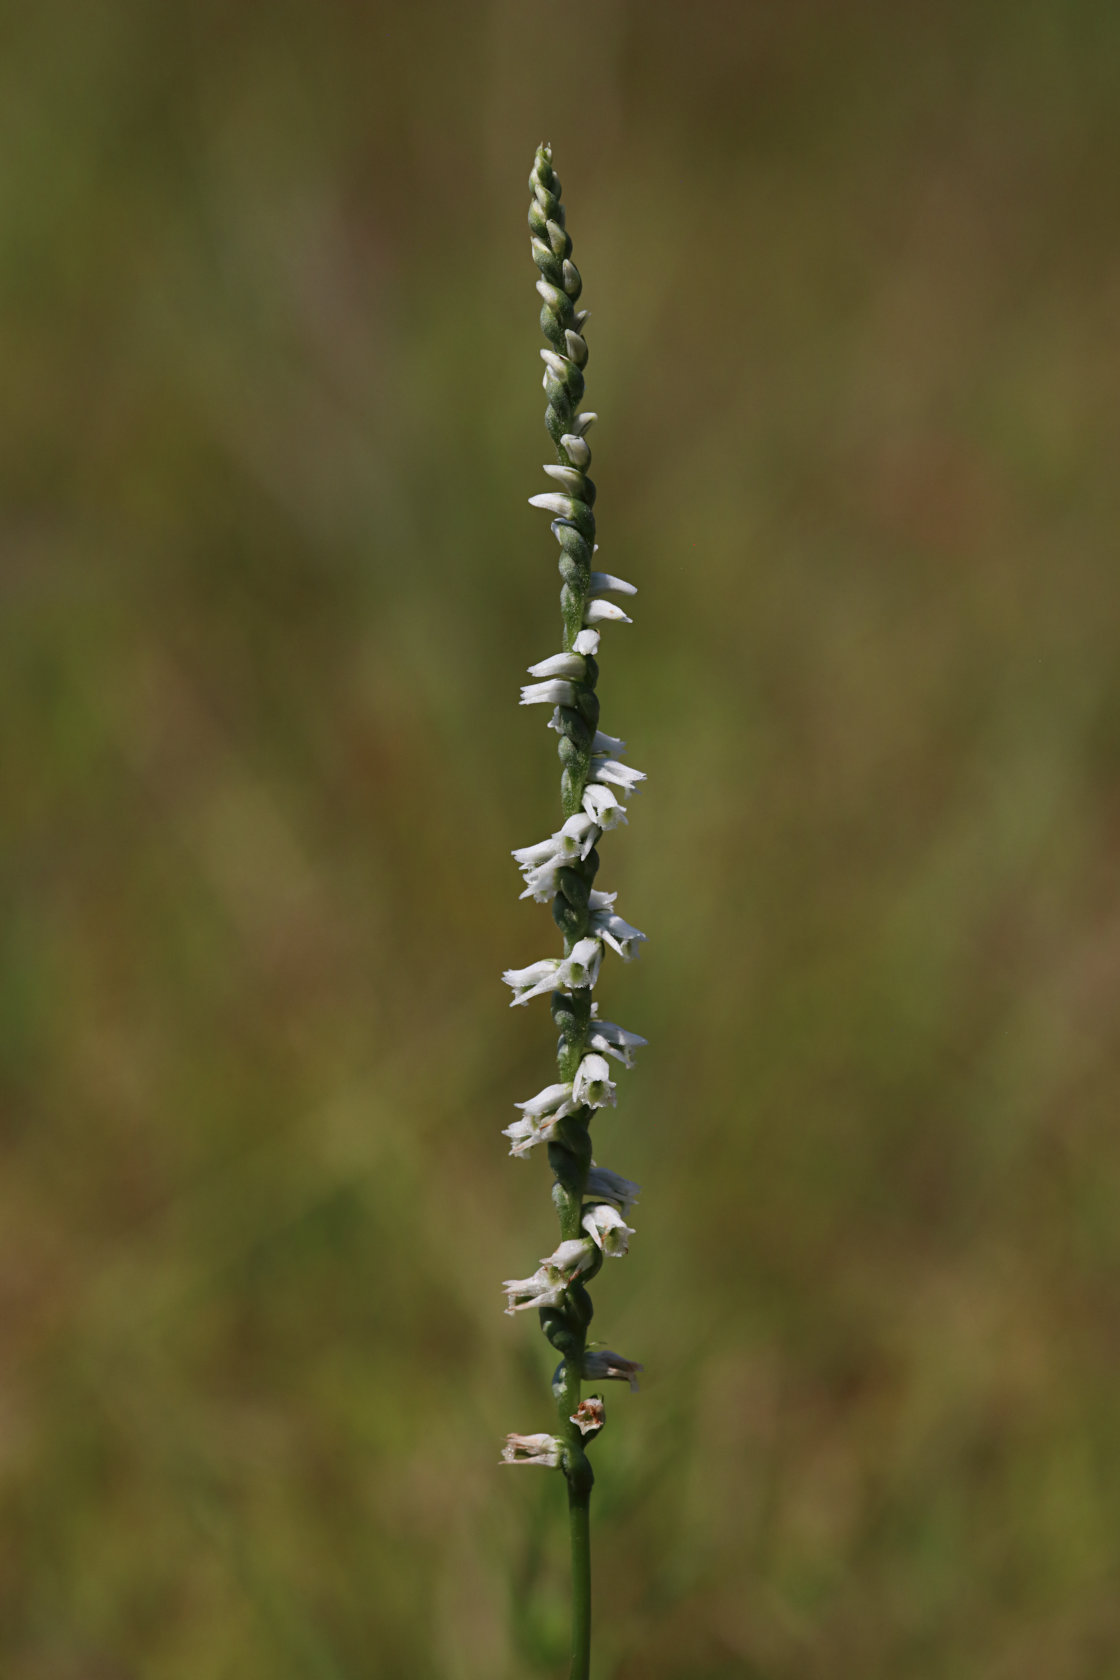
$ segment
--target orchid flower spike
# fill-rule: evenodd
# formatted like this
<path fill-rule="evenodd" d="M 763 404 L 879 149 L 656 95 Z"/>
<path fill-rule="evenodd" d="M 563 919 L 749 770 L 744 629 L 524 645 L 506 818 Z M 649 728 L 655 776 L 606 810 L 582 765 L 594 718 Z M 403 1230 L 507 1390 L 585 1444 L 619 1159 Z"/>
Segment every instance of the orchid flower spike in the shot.
<path fill-rule="evenodd" d="M 545 425 L 557 457 L 544 468 L 549 488 L 530 497 L 530 505 L 545 512 L 559 550 L 561 647 L 530 665 L 520 704 L 548 706 L 561 764 L 559 825 L 546 838 L 512 852 L 523 880 L 522 898 L 548 904 L 563 941 L 562 952 L 503 973 L 514 1007 L 547 995 L 559 1038 L 556 1079 L 516 1107 L 519 1116 L 503 1129 L 513 1156 L 525 1157 L 543 1143 L 554 1178 L 552 1193 L 561 1226 L 558 1245 L 529 1276 L 504 1281 L 507 1315 L 539 1309 L 542 1330 L 562 1359 L 552 1383 L 557 1412 L 555 1434 L 508 1435 L 501 1461 L 563 1468 L 568 1485 L 573 1553 L 573 1680 L 586 1680 L 589 1668 L 588 1506 L 593 1476 L 586 1452 L 602 1430 L 605 1413 L 601 1397 L 580 1392 L 583 1380 L 622 1380 L 635 1387 L 640 1366 L 613 1353 L 587 1349 L 587 1329 L 593 1311 L 588 1289 L 606 1258 L 625 1256 L 633 1231 L 626 1220 L 640 1187 L 592 1161 L 591 1127 L 599 1111 L 618 1103 L 618 1069 L 629 1069 L 644 1038 L 600 1017 L 593 995 L 606 948 L 630 960 L 646 937 L 615 911 L 615 893 L 595 889 L 602 837 L 627 822 L 626 800 L 645 782 L 645 774 L 624 762 L 625 741 L 600 729 L 599 656 L 631 614 L 610 597 L 634 598 L 635 585 L 596 567 L 595 491 L 587 433 L 596 415 L 582 407 L 589 354 L 585 311 L 576 307 L 582 290 L 549 146 L 537 151 L 530 182 L 530 250 L 539 273 Z"/>

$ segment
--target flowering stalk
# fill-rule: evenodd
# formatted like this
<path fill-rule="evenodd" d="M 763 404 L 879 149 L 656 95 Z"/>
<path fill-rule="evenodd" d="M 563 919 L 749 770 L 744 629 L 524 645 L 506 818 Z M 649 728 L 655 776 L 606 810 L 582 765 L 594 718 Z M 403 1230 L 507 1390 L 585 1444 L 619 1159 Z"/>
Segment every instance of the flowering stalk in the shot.
<path fill-rule="evenodd" d="M 539 147 L 530 179 L 529 227 L 540 296 L 547 426 L 558 460 L 544 467 L 555 487 L 529 500 L 553 515 L 551 530 L 560 547 L 562 650 L 528 668 L 534 681 L 521 689 L 521 703 L 551 706 L 550 725 L 560 737 L 562 823 L 548 839 L 513 852 L 526 884 L 522 896 L 549 903 L 563 939 L 563 953 L 504 973 L 516 1006 L 547 994 L 559 1036 L 557 1080 L 517 1107 L 522 1115 L 505 1129 L 513 1156 L 523 1157 L 543 1143 L 554 1178 L 552 1195 L 560 1221 L 560 1243 L 530 1277 L 506 1281 L 507 1313 L 537 1307 L 543 1332 L 562 1358 L 552 1383 L 559 1416 L 556 1435 L 509 1435 L 502 1461 L 562 1469 L 567 1480 L 572 1548 L 572 1680 L 587 1680 L 590 1648 L 589 1500 L 594 1478 L 586 1450 L 606 1422 L 602 1397 L 582 1395 L 582 1380 L 625 1380 L 634 1389 L 640 1365 L 586 1343 L 593 1310 L 587 1287 L 607 1257 L 625 1255 L 632 1230 L 625 1221 L 639 1186 L 593 1163 L 590 1125 L 596 1112 L 617 1102 L 612 1063 L 628 1068 L 643 1038 L 601 1018 L 592 996 L 606 949 L 630 961 L 645 936 L 614 912 L 615 894 L 595 890 L 601 834 L 627 821 L 624 801 L 645 777 L 622 762 L 625 743 L 599 730 L 598 659 L 601 625 L 632 620 L 607 596 L 636 594 L 631 583 L 595 569 L 594 485 L 588 475 L 591 453 L 586 434 L 596 415 L 579 411 L 589 350 L 582 332 L 588 312 L 575 309 L 583 285 L 574 263 L 550 147 Z"/>

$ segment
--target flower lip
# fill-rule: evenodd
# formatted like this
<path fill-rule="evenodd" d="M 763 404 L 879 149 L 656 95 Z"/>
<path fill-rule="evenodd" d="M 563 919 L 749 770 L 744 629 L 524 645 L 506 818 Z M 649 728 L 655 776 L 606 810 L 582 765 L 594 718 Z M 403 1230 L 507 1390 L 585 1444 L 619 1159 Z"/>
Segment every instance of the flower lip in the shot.
<path fill-rule="evenodd" d="M 597 1433 L 603 1428 L 605 1421 L 605 1408 L 601 1398 L 593 1395 L 583 1398 L 569 1419 L 580 1429 L 581 1435 L 586 1437 L 590 1433 Z"/>

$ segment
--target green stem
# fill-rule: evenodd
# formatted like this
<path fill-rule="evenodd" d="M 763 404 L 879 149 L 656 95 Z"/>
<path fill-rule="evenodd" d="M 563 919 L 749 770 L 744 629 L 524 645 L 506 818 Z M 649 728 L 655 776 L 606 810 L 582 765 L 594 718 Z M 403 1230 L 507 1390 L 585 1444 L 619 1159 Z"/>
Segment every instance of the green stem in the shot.
<path fill-rule="evenodd" d="M 591 1607 L 591 1571 L 589 1514 L 590 1488 L 579 1489 L 569 1481 L 569 1512 L 572 1572 L 571 1586 L 572 1638 L 570 1680 L 587 1680 L 590 1672 Z"/>

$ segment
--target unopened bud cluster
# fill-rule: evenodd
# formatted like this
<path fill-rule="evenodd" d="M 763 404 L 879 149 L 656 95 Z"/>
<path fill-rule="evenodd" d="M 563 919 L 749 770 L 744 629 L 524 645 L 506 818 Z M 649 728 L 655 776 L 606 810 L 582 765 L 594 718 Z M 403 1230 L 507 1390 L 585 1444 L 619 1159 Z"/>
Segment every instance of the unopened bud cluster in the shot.
<path fill-rule="evenodd" d="M 605 1413 L 600 1396 L 580 1397 L 583 1379 L 635 1382 L 641 1365 L 586 1344 L 593 1308 L 586 1288 L 606 1258 L 625 1255 L 633 1229 L 625 1221 L 640 1187 L 593 1163 L 590 1126 L 596 1112 L 615 1105 L 617 1067 L 629 1068 L 644 1038 L 600 1017 L 593 993 L 606 951 L 629 962 L 646 936 L 615 912 L 615 894 L 595 889 L 601 835 L 627 821 L 626 801 L 646 778 L 623 761 L 626 743 L 599 730 L 598 661 L 601 626 L 632 621 L 609 596 L 632 597 L 635 586 L 593 567 L 596 550 L 588 431 L 596 415 L 581 411 L 588 349 L 583 330 L 588 313 L 576 308 L 583 284 L 573 262 L 549 146 L 540 147 L 533 167 L 529 219 L 532 255 L 540 272 L 541 327 L 550 347 L 543 350 L 546 421 L 559 460 L 543 467 L 556 487 L 529 500 L 552 514 L 551 530 L 560 547 L 562 650 L 530 666 L 520 703 L 550 706 L 549 726 L 559 735 L 562 820 L 554 834 L 513 852 L 525 883 L 522 897 L 548 903 L 563 938 L 563 953 L 504 973 L 516 1006 L 547 995 L 558 1034 L 558 1079 L 516 1106 L 521 1116 L 504 1129 L 513 1156 L 524 1157 L 543 1144 L 554 1175 L 553 1197 L 560 1219 L 561 1241 L 529 1277 L 505 1281 L 508 1314 L 538 1308 L 544 1333 L 562 1357 L 552 1385 L 560 1413 L 560 1435 L 509 1435 L 502 1461 L 563 1468 L 571 1484 L 589 1486 L 592 1477 L 583 1449 L 604 1425 Z"/>

